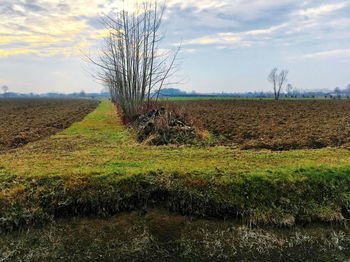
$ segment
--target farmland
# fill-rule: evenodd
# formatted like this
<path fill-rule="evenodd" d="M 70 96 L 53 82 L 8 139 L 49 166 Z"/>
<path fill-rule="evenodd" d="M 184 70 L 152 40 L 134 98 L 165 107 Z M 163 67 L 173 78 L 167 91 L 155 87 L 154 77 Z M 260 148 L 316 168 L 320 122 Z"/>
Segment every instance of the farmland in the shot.
<path fill-rule="evenodd" d="M 84 116 L 94 110 L 98 104 L 97 101 L 64 99 L 0 99 L 0 151 L 25 145 L 26 144 L 54 134 L 68 127 L 73 123 L 82 120 Z"/>
<path fill-rule="evenodd" d="M 82 120 L 53 135 L 13 150 L 3 150 L 0 154 L 0 227 L 2 236 L 0 240 L 0 255 L 18 262 L 24 257 L 28 260 L 66 260 L 84 261 L 88 258 L 95 261 L 105 261 L 111 258 L 140 261 L 155 261 L 161 257 L 192 261 L 197 258 L 225 261 L 228 257 L 243 261 L 256 261 L 257 257 L 272 261 L 293 261 L 289 254 L 295 254 L 297 260 L 307 257 L 327 262 L 331 258 L 345 259 L 349 254 L 350 240 L 346 224 L 350 216 L 350 151 L 344 147 L 309 148 L 285 150 L 243 150 L 220 141 L 210 144 L 151 146 L 138 143 L 132 133 L 121 121 L 121 114 L 107 99 Z M 347 106 L 341 103 L 333 106 Z M 204 104 L 213 102 L 199 101 Z M 197 105 L 190 108 L 197 110 Z"/>
<path fill-rule="evenodd" d="M 340 101 L 322 100 L 286 100 L 282 102 L 276 102 L 272 100 L 208 100 L 202 101 L 198 101 L 177 101 L 176 103 L 192 116 L 196 122 L 200 123 L 213 134 L 219 138 L 216 144 L 230 146 L 242 149 L 264 149 L 279 150 L 302 149 L 314 149 L 326 147 L 350 147 L 350 102 L 345 100 Z"/>

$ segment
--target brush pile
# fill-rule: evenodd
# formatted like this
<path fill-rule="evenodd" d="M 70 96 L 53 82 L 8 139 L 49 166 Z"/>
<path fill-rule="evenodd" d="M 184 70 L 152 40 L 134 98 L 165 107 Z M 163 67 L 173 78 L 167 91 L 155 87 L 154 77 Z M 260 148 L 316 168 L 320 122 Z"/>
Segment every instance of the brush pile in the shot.
<path fill-rule="evenodd" d="M 192 126 L 187 124 L 185 118 L 179 113 L 172 110 L 169 110 L 164 107 L 157 109 L 153 109 L 147 112 L 142 113 L 136 116 L 132 122 L 132 126 L 136 129 L 138 141 L 143 142 L 150 145 L 160 145 L 175 144 L 179 145 L 184 144 L 192 144 L 196 136 L 196 130 Z"/>

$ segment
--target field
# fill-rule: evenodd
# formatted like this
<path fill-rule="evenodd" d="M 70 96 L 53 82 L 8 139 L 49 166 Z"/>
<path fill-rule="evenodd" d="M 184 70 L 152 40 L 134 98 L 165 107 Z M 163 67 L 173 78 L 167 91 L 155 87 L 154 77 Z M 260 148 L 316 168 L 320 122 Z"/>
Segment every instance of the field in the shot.
<path fill-rule="evenodd" d="M 194 119 L 219 138 L 216 144 L 226 145 L 243 149 L 264 149 L 279 150 L 302 149 L 312 149 L 328 147 L 350 147 L 350 102 L 346 100 L 306 100 L 302 101 L 298 100 L 286 100 L 282 102 L 277 102 L 270 100 L 210 100 L 202 101 L 177 101 L 178 104 L 191 114 Z"/>
<path fill-rule="evenodd" d="M 329 147 L 317 149 L 275 150 L 241 150 L 233 146 L 198 144 L 190 146 L 149 146 L 137 143 L 131 131 L 121 123 L 121 115 L 107 99 L 81 121 L 54 135 L 28 144 L 20 148 L 0 152 L 0 259 L 19 262 L 23 258 L 34 261 L 52 260 L 71 261 L 106 261 L 119 257 L 121 261 L 209 261 L 258 261 L 261 257 L 268 261 L 297 261 L 307 258 L 311 261 L 342 261 L 349 256 L 350 244 L 349 231 L 346 224 L 350 216 L 350 150 L 339 147 Z M 330 106 L 348 108 L 341 102 Z M 200 101 L 205 107 L 212 102 Z M 315 108 L 312 103 L 304 106 Z"/>
<path fill-rule="evenodd" d="M 94 110 L 97 105 L 97 101 L 64 99 L 0 99 L 0 152 L 10 148 L 15 148 L 54 134 L 68 127 L 73 123 L 82 120 L 84 116 Z"/>

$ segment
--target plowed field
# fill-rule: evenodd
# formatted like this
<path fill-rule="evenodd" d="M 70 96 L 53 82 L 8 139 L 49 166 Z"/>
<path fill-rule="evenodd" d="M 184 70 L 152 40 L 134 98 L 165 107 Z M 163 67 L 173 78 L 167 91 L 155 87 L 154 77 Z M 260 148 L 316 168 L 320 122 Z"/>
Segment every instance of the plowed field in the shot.
<path fill-rule="evenodd" d="M 211 100 L 206 101 L 177 101 L 178 104 L 185 107 L 186 111 L 189 112 L 196 121 L 202 123 L 204 127 L 220 138 L 217 143 L 241 148 L 242 149 L 267 149 L 278 150 L 301 149 L 311 149 L 327 147 L 331 147 L 350 146 L 350 102 L 345 100 L 341 101 L 324 101 L 320 100 L 308 101 L 283 101 L 223 100 L 219 101 Z"/>
<path fill-rule="evenodd" d="M 54 134 L 63 129 L 67 128 L 73 123 L 82 120 L 85 116 L 96 108 L 98 102 L 93 100 L 58 99 L 0 99 L 0 151 L 1 151 L 11 148 L 15 148 Z"/>

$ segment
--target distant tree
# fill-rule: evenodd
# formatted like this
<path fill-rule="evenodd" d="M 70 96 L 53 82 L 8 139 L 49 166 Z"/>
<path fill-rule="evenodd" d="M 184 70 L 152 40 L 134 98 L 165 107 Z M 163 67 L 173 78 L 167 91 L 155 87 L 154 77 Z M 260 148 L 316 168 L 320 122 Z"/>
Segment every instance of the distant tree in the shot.
<path fill-rule="evenodd" d="M 342 91 L 341 90 L 339 87 L 336 87 L 334 90 L 334 92 L 338 97 L 341 96 Z"/>
<path fill-rule="evenodd" d="M 348 84 L 344 91 L 345 94 L 349 96 L 350 94 L 350 84 Z"/>
<path fill-rule="evenodd" d="M 275 100 L 277 100 L 279 99 L 281 90 L 283 86 L 287 80 L 288 70 L 281 70 L 279 74 L 278 75 L 278 70 L 277 68 L 273 68 L 268 77 L 268 81 L 272 83 L 273 84 L 274 96 Z"/>
<path fill-rule="evenodd" d="M 286 91 L 288 96 L 292 95 L 293 91 L 293 86 L 289 83 L 286 88 Z"/>
<path fill-rule="evenodd" d="M 268 77 L 268 81 L 272 83 L 273 85 L 275 100 L 277 96 L 277 70 L 279 69 L 275 68 L 273 68 Z"/>
<path fill-rule="evenodd" d="M 8 86 L 4 85 L 0 88 L 3 90 L 3 96 L 5 97 L 9 89 Z"/>
<path fill-rule="evenodd" d="M 85 97 L 86 95 L 85 91 L 83 90 L 81 90 L 80 95 L 79 93 L 80 97 Z"/>
<path fill-rule="evenodd" d="M 171 88 L 164 88 L 166 89 L 162 89 L 160 93 L 160 96 L 177 96 L 186 95 L 187 93 L 183 91 L 179 90 L 181 89 Z"/>

